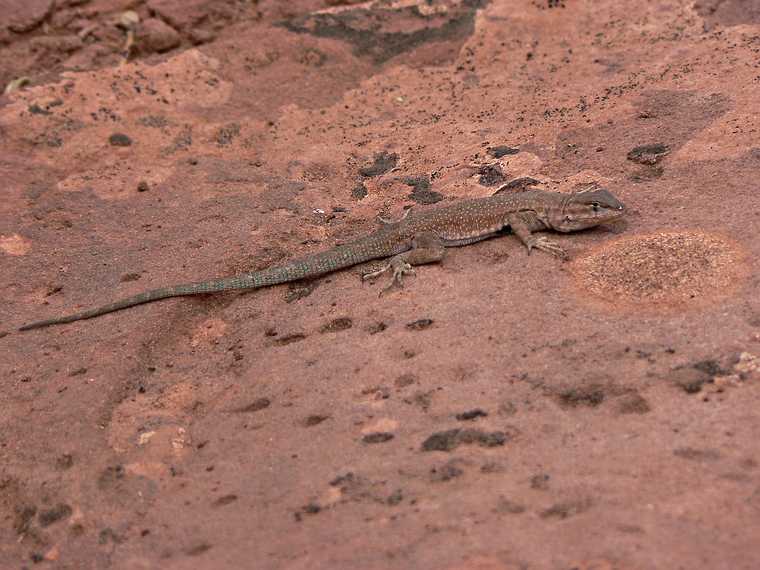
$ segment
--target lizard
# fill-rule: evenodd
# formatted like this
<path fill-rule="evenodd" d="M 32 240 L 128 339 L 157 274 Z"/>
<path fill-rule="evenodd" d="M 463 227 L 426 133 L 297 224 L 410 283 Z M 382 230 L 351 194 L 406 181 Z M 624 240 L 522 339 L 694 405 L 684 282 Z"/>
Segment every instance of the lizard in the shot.
<path fill-rule="evenodd" d="M 389 271 L 393 272 L 391 281 L 384 291 L 395 285 L 401 286 L 403 276 L 414 273 L 413 266 L 439 262 L 444 258 L 446 248 L 469 245 L 510 230 L 524 245 L 529 253 L 535 249 L 566 259 L 568 255 L 560 246 L 545 236 L 536 236 L 535 232 L 552 230 L 563 233 L 579 231 L 622 218 L 625 212 L 625 206 L 606 189 L 595 187 L 572 193 L 553 192 L 532 188 L 514 194 L 503 186 L 491 196 L 460 200 L 451 204 L 432 208 L 419 213 L 407 210 L 397 222 L 379 218 L 383 225 L 374 232 L 342 245 L 268 268 L 235 276 L 154 289 L 99 307 L 68 315 L 30 323 L 23 326 L 18 330 L 28 330 L 91 318 L 141 304 L 172 297 L 260 288 L 320 276 L 369 261 L 390 258 L 380 270 L 363 275 L 363 279 L 373 279 Z"/>

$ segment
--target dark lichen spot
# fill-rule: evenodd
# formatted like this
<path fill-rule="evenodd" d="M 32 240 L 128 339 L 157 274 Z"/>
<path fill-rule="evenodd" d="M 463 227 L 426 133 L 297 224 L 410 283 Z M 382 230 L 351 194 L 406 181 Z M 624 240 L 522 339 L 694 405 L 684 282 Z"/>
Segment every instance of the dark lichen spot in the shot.
<path fill-rule="evenodd" d="M 710 449 L 699 449 L 688 447 L 674 449 L 673 454 L 677 457 L 689 460 L 703 462 L 716 461 L 720 459 L 720 454 L 718 451 Z"/>
<path fill-rule="evenodd" d="M 498 159 L 504 156 L 516 154 L 520 152 L 518 148 L 505 145 L 498 145 L 500 146 L 489 147 L 487 150 L 488 154 L 493 157 Z"/>
<path fill-rule="evenodd" d="M 515 193 L 531 189 L 536 185 L 542 183 L 538 180 L 530 177 L 521 177 L 512 180 L 498 189 L 494 194 L 495 195 L 504 192 L 513 192 Z"/>
<path fill-rule="evenodd" d="M 123 147 L 130 146 L 132 142 L 131 138 L 127 135 L 123 133 L 113 133 L 109 138 L 109 143 L 113 146 L 119 146 Z"/>
<path fill-rule="evenodd" d="M 349 329 L 354 325 L 351 319 L 347 317 L 340 317 L 342 318 L 337 318 L 322 326 L 320 330 L 321 333 L 332 333 L 342 331 Z"/>
<path fill-rule="evenodd" d="M 231 123 L 220 128 L 215 137 L 218 146 L 229 146 L 235 138 L 239 136 L 241 128 L 239 124 L 235 123 Z"/>
<path fill-rule="evenodd" d="M 283 346 L 304 340 L 306 337 L 306 335 L 299 333 L 296 333 L 289 335 L 277 339 L 273 342 L 279 346 Z"/>
<path fill-rule="evenodd" d="M 398 159 L 398 155 L 395 153 L 380 152 L 375 155 L 372 164 L 362 167 L 359 171 L 362 176 L 367 177 L 374 177 L 385 173 L 393 169 L 397 165 Z"/>
<path fill-rule="evenodd" d="M 645 165 L 652 166 L 661 161 L 670 151 L 669 147 L 667 145 L 660 143 L 644 145 L 633 148 L 627 155 L 627 159 L 634 162 Z"/>
<path fill-rule="evenodd" d="M 250 413 L 257 412 L 264 409 L 268 408 L 271 404 L 271 400 L 267 398 L 258 398 L 251 403 L 245 406 L 235 409 L 234 412 L 239 413 Z"/>
<path fill-rule="evenodd" d="M 680 367 L 675 369 L 670 373 L 669 378 L 674 384 L 682 389 L 688 394 L 695 394 L 700 392 L 704 384 L 712 382 L 712 377 L 702 370 L 692 367 Z"/>
<path fill-rule="evenodd" d="M 205 542 L 203 542 L 186 549 L 185 553 L 189 556 L 197 556 L 202 554 L 206 552 L 212 548 L 212 546 Z"/>
<path fill-rule="evenodd" d="M 530 482 L 531 489 L 544 491 L 549 489 L 549 485 L 550 475 L 546 473 L 541 473 L 531 477 Z"/>
<path fill-rule="evenodd" d="M 430 478 L 431 482 L 446 482 L 458 477 L 465 473 L 462 469 L 451 463 L 447 463 L 442 466 L 432 468 L 430 472 Z"/>
<path fill-rule="evenodd" d="M 486 417 L 489 415 L 483 410 L 478 408 L 457 414 L 455 415 L 456 419 L 460 421 L 471 421 L 481 417 Z"/>
<path fill-rule="evenodd" d="M 124 478 L 126 474 L 124 467 L 121 465 L 107 466 L 100 475 L 98 479 L 98 485 L 102 490 L 114 484 L 115 482 Z"/>
<path fill-rule="evenodd" d="M 238 496 L 234 494 L 229 494 L 220 497 L 213 502 L 213 506 L 219 507 L 224 506 L 230 504 L 234 502 L 238 499 Z"/>
<path fill-rule="evenodd" d="M 403 183 L 413 188 L 412 192 L 408 197 L 412 200 L 420 204 L 431 204 L 436 203 L 442 200 L 443 196 L 439 193 L 431 190 L 431 186 L 430 179 L 426 176 L 417 176 L 413 177 L 406 177 L 403 179 Z"/>
<path fill-rule="evenodd" d="M 406 324 L 406 328 L 410 330 L 423 330 L 430 327 L 433 323 L 433 320 L 428 318 L 423 318 Z"/>
<path fill-rule="evenodd" d="M 700 371 L 712 376 L 724 375 L 730 372 L 724 368 L 719 362 L 713 359 L 708 359 L 701 361 L 697 362 L 692 365 L 693 368 Z"/>
<path fill-rule="evenodd" d="M 351 192 L 352 197 L 357 200 L 361 200 L 365 198 L 368 194 L 368 190 L 364 184 L 360 184 L 354 187 Z"/>
<path fill-rule="evenodd" d="M 498 501 L 494 509 L 497 513 L 508 514 L 520 514 L 526 511 L 526 508 L 522 505 L 505 498 L 501 497 Z"/>
<path fill-rule="evenodd" d="M 69 517 L 72 514 L 73 510 L 69 505 L 61 503 L 54 507 L 40 512 L 38 518 L 40 526 L 45 527 L 49 526 L 59 521 Z"/>
<path fill-rule="evenodd" d="M 291 303 L 307 297 L 315 290 L 318 284 L 317 281 L 301 281 L 289 284 L 285 298 L 286 303 Z"/>
<path fill-rule="evenodd" d="M 385 503 L 390 506 L 394 506 L 400 504 L 403 499 L 403 494 L 401 489 L 398 489 L 393 492 L 385 499 Z"/>
<path fill-rule="evenodd" d="M 552 518 L 563 520 L 575 515 L 579 514 L 589 509 L 591 505 L 591 500 L 580 500 L 578 501 L 571 501 L 558 503 L 540 513 L 541 518 L 547 519 Z"/>
<path fill-rule="evenodd" d="M 371 335 L 377 334 L 386 330 L 387 328 L 387 324 L 383 322 L 379 322 L 368 325 L 366 329 Z"/>
<path fill-rule="evenodd" d="M 330 419 L 330 416 L 324 415 L 318 415 L 314 414 L 316 415 L 311 415 L 307 417 L 307 418 L 303 420 L 303 425 L 306 427 L 312 427 L 318 425 L 326 420 Z"/>
<path fill-rule="evenodd" d="M 650 412 L 651 408 L 647 400 L 637 393 L 630 393 L 622 397 L 617 410 L 622 414 L 644 414 Z"/>
<path fill-rule="evenodd" d="M 461 445 L 477 445 L 483 447 L 491 447 L 502 446 L 508 439 L 508 435 L 501 431 L 487 432 L 476 429 L 463 429 L 457 428 L 454 429 L 435 433 L 427 438 L 423 443 L 421 447 L 422 451 L 442 451 L 449 452 Z"/>
<path fill-rule="evenodd" d="M 560 404 L 567 407 L 576 407 L 580 405 L 595 407 L 599 406 L 605 400 L 605 393 L 600 387 L 582 387 L 569 389 L 559 394 Z"/>
<path fill-rule="evenodd" d="M 478 181 L 480 185 L 488 187 L 495 186 L 504 183 L 506 177 L 498 163 L 493 165 L 484 165 L 480 167 L 478 171 L 479 177 Z"/>
<path fill-rule="evenodd" d="M 393 434 L 385 432 L 377 432 L 364 435 L 361 441 L 366 444 L 374 444 L 383 443 L 389 441 L 394 438 Z"/>
<path fill-rule="evenodd" d="M 57 469 L 62 470 L 66 470 L 71 468 L 74 463 L 74 459 L 72 454 L 68 453 L 64 453 L 56 458 L 55 464 Z"/>
<path fill-rule="evenodd" d="M 30 529 L 33 519 L 37 512 L 37 508 L 33 505 L 23 505 L 15 507 L 14 511 L 13 528 L 18 535 L 26 534 Z"/>
<path fill-rule="evenodd" d="M 395 381 L 394 384 L 397 388 L 404 388 L 414 384 L 417 380 L 416 376 L 410 373 L 400 375 Z"/>

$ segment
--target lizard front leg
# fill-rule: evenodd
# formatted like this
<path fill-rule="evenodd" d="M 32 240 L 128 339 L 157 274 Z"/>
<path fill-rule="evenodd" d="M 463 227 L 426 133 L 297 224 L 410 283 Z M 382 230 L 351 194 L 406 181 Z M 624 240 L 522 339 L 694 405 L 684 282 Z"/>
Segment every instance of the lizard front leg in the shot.
<path fill-rule="evenodd" d="M 392 269 L 393 273 L 391 283 L 382 290 L 381 294 L 396 286 L 403 286 L 402 280 L 404 275 L 415 274 L 413 266 L 418 265 L 440 262 L 445 254 L 445 248 L 439 237 L 431 232 L 423 232 L 413 236 L 411 249 L 395 256 L 383 267 L 377 271 L 365 274 L 362 278 L 364 280 L 373 279 Z"/>
<path fill-rule="evenodd" d="M 508 216 L 508 222 L 512 231 L 527 248 L 529 255 L 533 248 L 547 252 L 563 259 L 567 259 L 568 255 L 562 247 L 544 236 L 535 236 L 532 232 L 536 222 L 535 215 L 524 213 L 516 213 Z"/>

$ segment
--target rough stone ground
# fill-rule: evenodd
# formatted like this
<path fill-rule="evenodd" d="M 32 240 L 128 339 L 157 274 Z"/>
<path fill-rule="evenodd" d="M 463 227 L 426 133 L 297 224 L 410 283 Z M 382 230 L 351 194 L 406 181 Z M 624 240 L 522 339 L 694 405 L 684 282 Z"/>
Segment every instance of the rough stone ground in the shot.
<path fill-rule="evenodd" d="M 14 568 L 509 569 L 747 569 L 760 567 L 760 300 L 757 296 L 760 246 L 760 1 L 491 0 L 322 1 L 148 0 L 0 0 L 0 84 L 18 86 L 0 99 L 0 292 L 0 568 Z M 167 284 L 246 271 L 330 246 L 372 230 L 376 213 L 399 216 L 404 206 L 489 194 L 496 186 L 528 176 L 542 187 L 567 191 L 592 181 L 607 186 L 630 207 L 626 223 L 558 239 L 574 256 L 569 263 L 526 251 L 510 236 L 451 251 L 442 265 L 421 268 L 405 289 L 378 298 L 379 285 L 361 284 L 358 268 L 312 282 L 256 292 L 170 300 L 64 326 L 18 334 L 17 326 Z M 129 49 L 122 13 L 129 8 L 139 16 Z"/>

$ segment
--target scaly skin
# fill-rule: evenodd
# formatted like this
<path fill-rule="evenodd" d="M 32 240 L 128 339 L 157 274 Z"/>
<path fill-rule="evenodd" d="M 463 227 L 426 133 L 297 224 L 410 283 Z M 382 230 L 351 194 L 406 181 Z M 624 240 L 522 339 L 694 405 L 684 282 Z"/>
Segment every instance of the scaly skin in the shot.
<path fill-rule="evenodd" d="M 594 189 L 570 194 L 531 190 L 519 193 L 507 193 L 500 189 L 493 196 L 461 201 L 408 216 L 397 222 L 384 222 L 385 226 L 371 234 L 344 245 L 263 270 L 230 277 L 151 290 L 107 305 L 66 316 L 35 322 L 23 326 L 18 330 L 27 330 L 86 319 L 145 303 L 172 297 L 265 287 L 319 276 L 372 260 L 391 257 L 390 262 L 380 271 L 364 276 L 370 279 L 390 269 L 394 270 L 391 285 L 399 284 L 403 275 L 412 272 L 411 266 L 440 261 L 444 257 L 445 248 L 467 245 L 493 236 L 509 228 L 530 251 L 534 248 L 565 258 L 566 254 L 560 247 L 544 237 L 533 236 L 533 232 L 547 230 L 570 232 L 585 229 L 620 218 L 625 212 L 624 206 L 608 190 Z"/>

